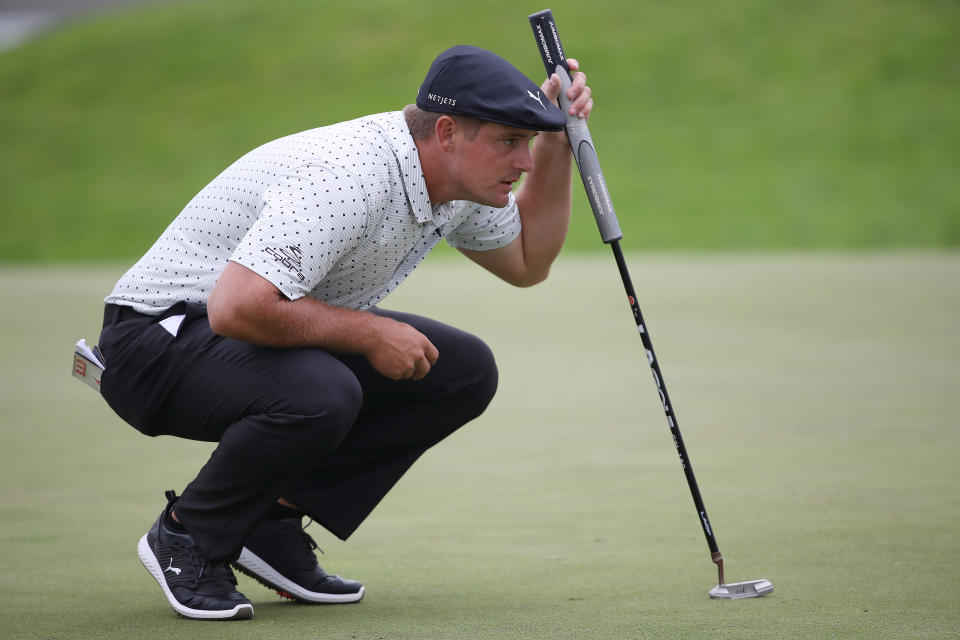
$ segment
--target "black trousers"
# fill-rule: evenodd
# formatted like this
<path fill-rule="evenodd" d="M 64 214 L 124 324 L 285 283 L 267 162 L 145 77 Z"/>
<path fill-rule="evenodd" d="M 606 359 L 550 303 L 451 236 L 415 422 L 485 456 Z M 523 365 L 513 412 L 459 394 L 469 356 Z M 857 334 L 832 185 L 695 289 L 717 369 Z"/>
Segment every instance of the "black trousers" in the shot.
<path fill-rule="evenodd" d="M 146 435 L 168 435 L 219 443 L 194 480 L 186 487 L 176 507 L 177 515 L 208 559 L 229 560 L 237 556 L 246 537 L 279 497 L 287 499 L 342 540 L 352 533 L 421 454 L 462 425 L 481 414 L 497 389 L 497 369 L 490 349 L 475 336 L 428 318 L 385 310 L 373 311 L 414 326 L 438 348 L 439 359 L 422 380 L 393 381 L 374 371 L 363 356 L 335 354 L 316 348 L 283 349 L 259 347 L 216 335 L 210 329 L 204 306 L 178 303 L 159 316 L 144 316 L 127 307 L 108 305 L 99 344 L 107 365 L 100 384 L 103 397 L 121 418 Z M 159 322 L 181 314 L 186 315 L 175 336 Z"/>

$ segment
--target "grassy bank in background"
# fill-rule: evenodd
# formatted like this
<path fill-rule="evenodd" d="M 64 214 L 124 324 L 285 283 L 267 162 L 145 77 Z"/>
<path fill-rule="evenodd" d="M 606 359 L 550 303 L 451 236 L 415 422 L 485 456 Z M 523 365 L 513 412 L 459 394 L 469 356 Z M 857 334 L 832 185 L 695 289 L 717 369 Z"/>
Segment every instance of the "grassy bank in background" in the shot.
<path fill-rule="evenodd" d="M 937 1 L 854 0 L 797 4 L 783 0 L 579 3 L 563 0 L 552 3 L 568 53 L 583 60 L 598 102 L 591 127 L 630 247 L 670 248 L 779 248 L 956 246 L 960 241 L 960 193 L 955 176 L 960 154 L 960 4 Z M 496 50 L 536 79 L 543 73 L 525 15 L 545 7 L 490 0 L 461 5 L 374 0 L 367 2 L 212 0 L 203 2 L 168 2 L 106 15 L 63 27 L 0 57 L 0 261 L 69 260 L 93 257 L 129 259 L 139 256 L 192 195 L 227 164 L 257 144 L 288 133 L 410 103 L 430 61 L 444 47 L 466 42 Z M 579 186 L 570 248 L 597 248 L 598 236 Z"/>

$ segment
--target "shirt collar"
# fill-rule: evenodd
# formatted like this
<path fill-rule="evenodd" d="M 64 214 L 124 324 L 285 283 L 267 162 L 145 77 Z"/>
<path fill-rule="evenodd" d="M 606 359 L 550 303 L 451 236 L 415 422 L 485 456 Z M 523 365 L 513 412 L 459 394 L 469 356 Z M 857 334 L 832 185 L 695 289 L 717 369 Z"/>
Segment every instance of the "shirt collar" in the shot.
<path fill-rule="evenodd" d="M 439 227 L 450 221 L 453 217 L 459 203 L 459 201 L 452 202 L 444 202 L 432 206 L 432 215 L 434 223 Z"/>
<path fill-rule="evenodd" d="M 418 223 L 432 222 L 437 223 L 430 201 L 417 149 L 402 112 L 396 112 L 396 116 L 388 130 L 389 139 L 394 149 L 402 177 L 404 187 L 412 212 Z"/>

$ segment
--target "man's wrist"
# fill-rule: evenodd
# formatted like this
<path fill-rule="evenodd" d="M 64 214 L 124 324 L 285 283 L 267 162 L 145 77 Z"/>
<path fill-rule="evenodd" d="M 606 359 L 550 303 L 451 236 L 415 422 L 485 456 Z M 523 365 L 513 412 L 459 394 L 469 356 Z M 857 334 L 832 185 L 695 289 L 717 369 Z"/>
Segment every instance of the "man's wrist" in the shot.
<path fill-rule="evenodd" d="M 537 137 L 540 146 L 547 150 L 554 151 L 569 150 L 569 142 L 565 129 L 557 132 L 551 132 L 545 131 L 540 133 Z"/>

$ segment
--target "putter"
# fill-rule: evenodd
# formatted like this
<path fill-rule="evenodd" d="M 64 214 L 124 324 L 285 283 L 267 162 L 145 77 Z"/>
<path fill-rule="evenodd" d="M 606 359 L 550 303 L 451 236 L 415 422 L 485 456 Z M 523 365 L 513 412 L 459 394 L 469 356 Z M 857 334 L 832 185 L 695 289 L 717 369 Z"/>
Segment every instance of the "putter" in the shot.
<path fill-rule="evenodd" d="M 548 9 L 528 16 L 548 78 L 554 72 L 560 77 L 562 84 L 559 100 L 561 108 L 567 113 L 566 132 L 603 242 L 611 246 L 637 327 L 642 340 L 653 377 L 711 554 L 711 558 L 718 568 L 718 585 L 709 591 L 710 598 L 718 599 L 738 599 L 762 596 L 773 592 L 773 584 L 764 579 L 733 583 L 725 583 L 723 560 L 703 502 L 651 340 L 639 306 L 619 242 L 623 238 L 586 121 L 568 114 L 570 102 L 566 95 L 572 81 L 552 11 Z"/>

